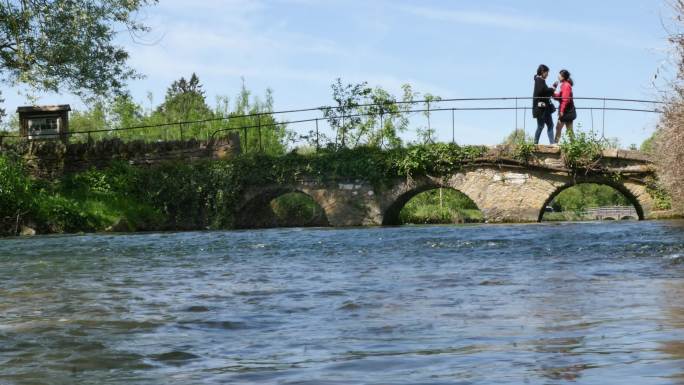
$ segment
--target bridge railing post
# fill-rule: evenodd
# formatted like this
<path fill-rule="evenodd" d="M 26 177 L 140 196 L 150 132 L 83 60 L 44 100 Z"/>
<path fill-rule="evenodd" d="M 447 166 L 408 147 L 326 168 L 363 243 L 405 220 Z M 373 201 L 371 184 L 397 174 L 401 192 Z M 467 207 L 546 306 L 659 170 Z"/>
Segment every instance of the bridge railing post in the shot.
<path fill-rule="evenodd" d="M 603 100 L 602 125 L 602 139 L 605 140 L 605 123 L 606 105 L 606 99 L 604 96 Z"/>
<path fill-rule="evenodd" d="M 455 111 L 453 107 L 451 110 L 451 119 L 452 137 L 452 144 L 455 144 Z"/>
<path fill-rule="evenodd" d="M 515 122 L 514 129 L 516 134 L 516 139 L 517 141 L 518 129 L 518 97 L 515 97 Z M 524 140 L 524 137 L 523 138 Z"/>
<path fill-rule="evenodd" d="M 315 120 L 315 125 L 316 143 L 316 152 L 318 152 L 320 148 L 319 135 L 319 120 L 317 117 Z"/>
<path fill-rule="evenodd" d="M 259 151 L 262 152 L 263 152 L 262 138 L 261 121 L 261 115 L 258 115 L 258 131 L 259 139 L 258 137 L 259 145 Z"/>
<path fill-rule="evenodd" d="M 244 145 L 245 153 L 249 152 L 248 137 L 248 135 L 247 128 L 243 126 L 243 131 Z"/>

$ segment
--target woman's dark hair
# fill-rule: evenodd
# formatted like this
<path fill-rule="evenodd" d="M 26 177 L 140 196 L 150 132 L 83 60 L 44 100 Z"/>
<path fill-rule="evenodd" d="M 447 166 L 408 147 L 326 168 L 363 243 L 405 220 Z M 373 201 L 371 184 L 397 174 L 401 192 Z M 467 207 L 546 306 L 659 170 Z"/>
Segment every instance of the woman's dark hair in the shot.
<path fill-rule="evenodd" d="M 536 75 L 539 76 L 541 76 L 544 72 L 548 72 L 549 71 L 549 67 L 543 64 L 540 64 L 538 67 Z"/>
<path fill-rule="evenodd" d="M 570 72 L 564 69 L 559 72 L 562 78 L 570 83 L 571 86 L 574 86 L 574 81 L 572 80 Z"/>

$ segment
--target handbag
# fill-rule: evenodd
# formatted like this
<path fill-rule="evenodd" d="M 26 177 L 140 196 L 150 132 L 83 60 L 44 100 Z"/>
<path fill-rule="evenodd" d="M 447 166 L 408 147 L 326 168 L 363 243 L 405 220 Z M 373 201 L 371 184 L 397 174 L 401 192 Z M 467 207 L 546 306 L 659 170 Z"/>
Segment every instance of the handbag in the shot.
<path fill-rule="evenodd" d="M 571 109 L 566 109 L 566 111 L 560 119 L 560 121 L 565 123 L 569 122 L 573 122 L 577 117 L 576 108 L 575 110 L 574 104 Z"/>
<path fill-rule="evenodd" d="M 552 114 L 556 112 L 556 105 L 555 107 L 554 103 L 550 102 L 548 105 L 549 113 Z"/>

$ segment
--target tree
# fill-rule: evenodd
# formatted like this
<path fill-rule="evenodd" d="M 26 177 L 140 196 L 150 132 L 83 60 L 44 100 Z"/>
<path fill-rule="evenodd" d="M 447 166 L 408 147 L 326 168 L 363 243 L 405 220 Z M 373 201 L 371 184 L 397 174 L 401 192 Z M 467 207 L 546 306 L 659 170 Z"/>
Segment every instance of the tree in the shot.
<path fill-rule="evenodd" d="M 502 145 L 509 146 L 513 146 L 522 143 L 528 142 L 532 142 L 533 138 L 528 134 L 527 134 L 525 130 L 519 128 L 515 129 L 503 140 Z"/>
<path fill-rule="evenodd" d="M 197 75 L 193 72 L 189 81 L 182 77 L 178 80 L 174 81 L 167 90 L 166 96 L 164 102 L 158 107 L 157 112 L 163 115 L 167 122 L 183 121 L 204 119 L 212 117 L 212 112 L 206 102 L 204 91 Z"/>
<path fill-rule="evenodd" d="M 69 123 L 71 133 L 98 130 L 105 130 L 110 128 L 107 116 L 106 104 L 101 101 L 97 101 L 92 104 L 89 109 L 81 111 L 77 110 L 72 111 Z M 102 132 L 98 132 L 97 134 L 89 134 L 90 139 L 102 139 L 106 134 Z M 87 138 L 84 133 L 80 135 L 74 135 L 72 140 L 84 139 Z"/>
<path fill-rule="evenodd" d="M 418 128 L 417 133 L 420 141 L 421 141 L 425 144 L 434 143 L 436 139 L 435 134 L 436 134 L 436 130 L 432 128 L 431 121 L 431 109 L 434 105 L 436 103 L 442 100 L 442 98 L 438 96 L 427 93 L 424 96 L 424 104 L 425 110 L 423 113 L 427 120 L 427 126 L 423 128 Z"/>
<path fill-rule="evenodd" d="M 285 153 L 288 141 L 292 138 L 293 134 L 287 130 L 287 122 L 278 122 L 273 112 L 274 99 L 272 90 L 267 88 L 263 99 L 256 96 L 246 87 L 245 79 L 242 79 L 242 86 L 235 98 L 233 110 L 231 110 L 229 97 L 219 96 L 217 100 L 217 106 L 214 112 L 216 118 L 222 118 L 213 122 L 212 132 L 220 133 L 235 132 L 239 134 L 241 147 L 244 152 L 261 152 L 272 155 L 280 155 Z"/>
<path fill-rule="evenodd" d="M 126 81 L 140 75 L 127 65 L 128 52 L 114 43 L 115 35 L 123 27 L 135 36 L 148 31 L 148 27 L 135 20 L 137 11 L 148 5 L 155 4 L 158 0 L 82 0 L 78 1 L 56 0 L 5 0 L 0 3 L 0 80 L 12 84 L 23 83 L 35 89 L 47 91 L 58 91 L 62 87 L 80 96 L 99 96 L 115 93 L 123 89 Z"/>
<path fill-rule="evenodd" d="M 336 132 L 337 137 L 336 142 L 341 147 L 347 147 L 348 133 L 359 127 L 363 121 L 362 117 L 358 115 L 358 108 L 372 92 L 372 88 L 368 87 L 368 83 L 364 82 L 356 84 L 349 83 L 344 85 L 339 77 L 331 86 L 335 104 L 334 108 L 323 108 L 324 114 L 330 125 Z"/>
<path fill-rule="evenodd" d="M 143 118 L 143 112 L 142 107 L 133 100 L 130 94 L 126 93 L 115 97 L 111 104 L 111 119 L 113 128 L 123 128 L 132 127 L 140 125 Z"/>
<path fill-rule="evenodd" d="M 650 155 L 654 154 L 654 152 L 658 135 L 658 131 L 656 131 L 639 146 L 639 151 L 643 152 Z"/>
<path fill-rule="evenodd" d="M 331 86 L 333 93 L 334 106 L 321 108 L 331 127 L 335 130 L 337 138 L 335 140 L 336 145 L 340 147 L 353 147 L 361 145 L 376 147 L 388 147 L 393 148 L 401 146 L 402 142 L 398 134 L 405 131 L 409 124 L 409 111 L 416 95 L 409 84 L 402 85 L 402 92 L 401 100 L 387 91 L 380 87 L 370 88 L 367 82 L 343 84 L 339 78 Z"/>
<path fill-rule="evenodd" d="M 402 141 L 398 134 L 407 130 L 409 123 L 408 112 L 411 108 L 414 94 L 410 85 L 404 84 L 402 88 L 404 92 L 400 101 L 392 94 L 380 87 L 373 88 L 357 111 L 363 121 L 354 130 L 352 145 L 365 145 L 375 147 L 387 147 L 394 148 L 402 146 Z"/>
<path fill-rule="evenodd" d="M 684 168 L 682 164 L 684 157 L 684 108 L 684 32 L 682 28 L 684 24 L 684 0 L 672 0 L 675 13 L 675 31 L 670 34 L 669 40 L 674 49 L 676 57 L 677 73 L 677 78 L 673 81 L 671 94 L 666 103 L 659 125 L 653 153 L 657 155 L 656 161 L 659 166 L 659 176 L 672 197 L 672 207 L 684 214 Z"/>
<path fill-rule="evenodd" d="M 1 123 L 4 117 L 5 115 L 6 117 L 6 112 L 4 108 L 0 107 L 0 121 Z M 0 106 L 3 102 L 4 104 L 4 99 L 2 97 L 2 93 L 0 90 Z"/>

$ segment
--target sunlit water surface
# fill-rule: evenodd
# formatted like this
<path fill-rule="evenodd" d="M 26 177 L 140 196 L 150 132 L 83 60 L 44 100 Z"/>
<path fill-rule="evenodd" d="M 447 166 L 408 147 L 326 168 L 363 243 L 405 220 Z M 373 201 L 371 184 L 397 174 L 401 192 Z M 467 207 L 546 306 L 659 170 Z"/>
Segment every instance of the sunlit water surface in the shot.
<path fill-rule="evenodd" d="M 24 239 L 0 239 L 0 384 L 524 384 L 684 384 L 684 222 L 626 222 L 528 225 L 502 225 L 342 229 L 283 229 L 255 231 L 35 237 Z"/>

